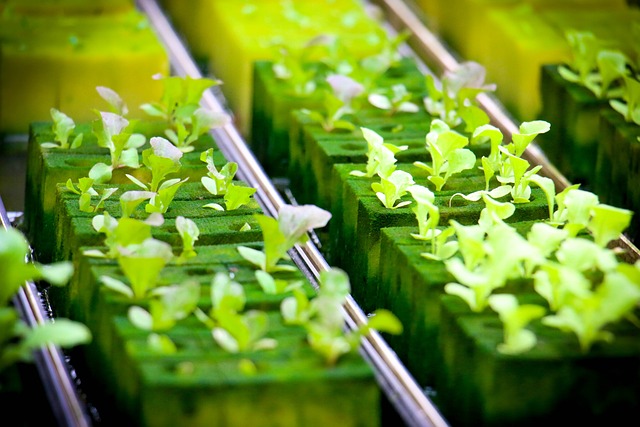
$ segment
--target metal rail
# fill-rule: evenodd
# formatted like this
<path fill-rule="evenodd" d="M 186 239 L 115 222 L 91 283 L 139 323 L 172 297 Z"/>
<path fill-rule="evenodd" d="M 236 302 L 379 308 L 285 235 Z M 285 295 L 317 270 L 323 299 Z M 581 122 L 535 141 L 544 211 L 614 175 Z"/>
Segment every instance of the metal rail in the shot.
<path fill-rule="evenodd" d="M 411 35 L 407 42 L 420 58 L 430 66 L 435 68 L 441 73 L 454 70 L 459 66 L 459 61 L 453 53 L 443 44 L 441 40 L 428 29 L 419 13 L 404 0 L 369 0 L 383 9 L 386 18 L 396 31 L 408 31 Z M 503 133 L 505 140 L 510 141 L 514 133 L 518 132 L 519 126 L 494 95 L 483 93 L 477 99 L 480 105 L 491 119 L 491 123 Z M 553 180 L 556 186 L 557 191 L 561 191 L 571 185 L 570 181 L 550 162 L 542 150 L 534 142 L 528 146 L 522 157 L 527 159 L 531 164 L 542 165 L 541 174 Z M 625 251 L 624 256 L 626 261 L 634 261 L 640 259 L 640 251 L 625 235 L 621 235 L 615 245 Z"/>
<path fill-rule="evenodd" d="M 370 332 L 362 341 L 362 353 L 375 369 L 376 377 L 384 392 L 408 425 L 415 426 L 448 426 L 434 405 L 423 392 L 413 378 L 379 334 Z M 256 189 L 256 199 L 268 215 L 277 217 L 279 209 L 285 202 L 258 162 L 235 126 L 229 125 L 212 130 L 213 135 L 220 149 L 227 159 L 238 162 L 238 176 Z M 137 0 L 138 6 L 149 18 L 151 24 L 166 47 L 170 57 L 174 74 L 199 78 L 202 74 L 161 9 L 155 0 Z M 310 279 L 317 280 L 320 272 L 330 269 L 326 261 L 312 242 L 302 245 L 298 245 L 292 251 L 292 257 L 306 274 L 311 275 Z M 352 298 L 348 297 L 344 305 L 345 319 L 348 327 L 355 329 L 367 323 L 366 315 Z M 226 112 L 221 101 L 210 91 L 206 91 L 202 102 L 204 106 L 218 112 Z"/>
<path fill-rule="evenodd" d="M 48 345 L 34 351 L 35 363 L 45 391 L 58 425 L 66 427 L 87 427 L 92 425 L 92 420 L 83 401 L 77 393 L 77 388 L 72 378 L 63 354 L 59 347 L 52 345 Z M 13 304 L 26 324 L 31 328 L 42 325 L 51 320 L 44 305 L 40 295 L 34 283 L 29 281 L 21 288 L 13 299 Z M 13 227 L 0 196 L 0 223 L 3 228 L 8 229 Z"/>

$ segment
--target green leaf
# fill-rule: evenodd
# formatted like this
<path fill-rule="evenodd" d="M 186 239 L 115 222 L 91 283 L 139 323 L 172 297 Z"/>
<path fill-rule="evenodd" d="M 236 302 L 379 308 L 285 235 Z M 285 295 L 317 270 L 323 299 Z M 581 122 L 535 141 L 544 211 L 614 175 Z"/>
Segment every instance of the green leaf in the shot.
<path fill-rule="evenodd" d="M 374 329 L 380 332 L 385 332 L 394 335 L 398 335 L 402 333 L 403 329 L 402 323 L 399 320 L 392 312 L 384 309 L 377 309 L 368 317 L 367 322 L 369 328 Z"/>
<path fill-rule="evenodd" d="M 92 338 L 89 328 L 78 322 L 63 318 L 59 318 L 51 322 L 34 327 L 28 335 L 24 338 L 23 345 L 28 348 L 34 349 L 41 346 L 49 344 L 55 345 L 66 348 L 89 343 Z"/>

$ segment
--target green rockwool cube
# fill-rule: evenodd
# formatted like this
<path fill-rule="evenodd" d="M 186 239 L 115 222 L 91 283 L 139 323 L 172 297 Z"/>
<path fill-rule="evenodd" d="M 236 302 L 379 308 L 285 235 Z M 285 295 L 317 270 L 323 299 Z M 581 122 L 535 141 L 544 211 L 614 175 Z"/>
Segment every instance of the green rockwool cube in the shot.
<path fill-rule="evenodd" d="M 377 291 L 379 274 L 380 250 L 380 227 L 407 226 L 416 224 L 415 215 L 409 206 L 393 209 L 386 209 L 370 188 L 370 184 L 377 179 L 351 177 L 343 181 L 343 201 L 340 205 L 342 216 L 337 225 L 343 229 L 336 234 L 330 226 L 330 253 L 339 257 L 333 260 L 335 264 L 343 267 L 349 274 L 353 283 L 353 295 L 366 311 L 376 306 L 378 297 Z M 440 209 L 440 225 L 447 225 L 452 218 L 461 223 L 467 224 L 476 223 L 484 206 L 484 201 L 469 202 L 460 197 L 451 198 L 456 193 L 469 193 L 484 189 L 484 175 L 475 168 L 453 177 L 447 184 L 448 190 L 436 193 L 435 203 Z M 529 204 L 516 204 L 516 212 L 506 221 L 511 222 L 548 218 L 549 212 L 546 196 L 540 188 L 533 187 Z M 411 165 L 398 164 L 398 169 L 408 171 L 412 174 L 416 183 L 425 186 L 429 185 L 426 177 L 427 173 Z M 341 168 L 344 175 L 348 177 L 348 166 L 336 164 L 336 168 Z M 364 165 L 350 165 L 352 169 L 364 170 Z M 509 201 L 511 196 L 505 196 L 503 201 Z M 338 209 L 338 204 L 334 205 Z"/>
<path fill-rule="evenodd" d="M 381 305 L 396 314 L 404 326 L 403 335 L 388 337 L 388 341 L 412 374 L 421 385 L 433 387 L 442 362 L 438 350 L 438 334 L 440 322 L 440 296 L 444 294 L 444 287 L 447 283 L 456 281 L 453 275 L 448 272 L 444 262 L 425 258 L 422 254 L 431 252 L 431 242 L 414 239 L 410 233 L 417 233 L 417 226 L 411 227 L 388 227 L 380 230 L 380 254 L 384 254 L 380 260 L 379 298 Z M 494 292 L 515 292 L 532 287 L 529 280 L 513 280 Z M 527 221 L 509 224 L 525 236 L 535 221 Z"/>
<path fill-rule="evenodd" d="M 267 173 L 273 176 L 286 176 L 288 168 L 289 132 L 292 111 L 303 108 L 314 110 L 322 106 L 321 92 L 317 91 L 307 94 L 296 94 L 284 80 L 276 78 L 272 68 L 274 64 L 270 61 L 255 61 L 254 66 L 252 105 L 252 116 L 250 146 Z M 308 66 L 319 68 L 319 64 L 315 63 Z"/>
<path fill-rule="evenodd" d="M 54 226 L 54 210 L 56 198 L 56 185 L 65 183 L 70 178 L 75 185 L 81 177 L 87 177 L 90 169 L 96 162 L 111 163 L 108 150 L 95 146 L 95 137 L 89 133 L 88 125 L 79 126 L 78 131 L 82 131 L 87 142 L 78 149 L 43 148 L 40 143 L 51 141 L 52 135 L 44 123 L 33 124 L 28 146 L 27 175 L 25 189 L 25 224 L 33 245 L 39 250 L 50 244 L 43 240 L 44 234 L 38 231 Z M 214 148 L 214 162 L 219 169 L 227 162 L 221 151 L 215 149 L 215 141 L 208 135 L 198 140 L 194 151 L 184 154 L 181 160 L 181 168 L 179 172 L 170 176 L 170 178 L 189 178 L 189 182 L 199 183 L 201 177 L 207 174 L 206 164 L 200 160 L 200 153 L 207 148 Z M 149 182 L 151 178 L 150 172 L 144 165 L 138 169 L 120 168 L 115 170 L 109 186 L 114 187 L 132 182 L 125 175 L 130 174 L 144 182 Z M 157 124 L 150 124 L 150 130 L 138 123 L 136 128 L 145 134 L 155 135 Z M 141 149 L 146 149 L 150 145 L 146 145 Z M 41 259 L 44 263 L 47 259 Z"/>
<path fill-rule="evenodd" d="M 71 117 L 77 122 L 87 121 L 95 118 L 94 108 L 105 103 L 95 90 L 96 86 L 106 86 L 116 91 L 128 105 L 131 118 L 142 118 L 145 114 L 137 107 L 143 103 L 159 100 L 162 93 L 161 81 L 151 79 L 154 74 L 169 75 L 169 62 L 167 53 L 148 23 L 145 16 L 135 10 L 127 12 L 99 15 L 3 17 L 0 34 L 0 78 L 3 82 L 3 89 L 0 100 L 0 129 L 5 132 L 27 133 L 30 122 L 50 120 L 49 109 L 55 107 Z"/>
<path fill-rule="evenodd" d="M 640 127 L 632 122 L 627 122 L 623 116 L 612 108 L 601 110 L 600 123 L 600 143 L 598 147 L 597 163 L 595 172 L 596 179 L 595 192 L 600 197 L 600 201 L 618 207 L 628 209 L 636 213 L 640 211 L 640 191 L 637 185 L 640 173 L 640 143 L 638 139 L 640 135 Z M 630 225 L 624 232 L 635 243 L 640 235 L 640 219 L 635 214 Z"/>
<path fill-rule="evenodd" d="M 269 335 L 279 341 L 277 349 L 230 354 L 223 351 L 214 344 L 209 332 L 202 326 L 179 327 L 168 333 L 179 345 L 180 351 L 173 355 L 159 355 L 148 350 L 145 332 L 134 329 L 124 317 L 114 317 L 113 322 L 117 336 L 115 349 L 122 355 L 116 358 L 126 373 L 115 378 L 118 393 L 112 393 L 110 397 L 118 406 L 125 420 L 144 425 L 203 425 L 222 424 L 231 426 L 260 425 L 327 425 L 338 423 L 349 426 L 376 425 L 380 424 L 379 392 L 370 367 L 357 355 L 347 356 L 332 367 L 327 367 L 320 358 L 309 349 L 303 331 L 298 327 L 286 327 L 278 324 L 279 313 L 271 313 Z M 257 373 L 250 375 L 243 373 L 239 363 L 243 359 L 249 359 L 257 366 Z"/>
<path fill-rule="evenodd" d="M 594 94 L 583 86 L 569 82 L 562 78 L 558 72 L 558 65 L 548 65 L 543 68 L 541 85 L 542 107 L 541 118 L 552 123 L 551 129 L 548 133 L 540 135 L 541 146 L 551 162 L 573 183 L 582 183 L 581 189 L 593 189 L 594 173 L 599 141 L 600 112 L 604 108 L 609 108 L 609 100 L 596 98 Z"/>
<path fill-rule="evenodd" d="M 460 297 L 444 296 L 441 300 L 441 326 L 439 338 L 445 365 L 436 387 L 443 401 L 440 407 L 445 417 L 455 425 L 505 426 L 509 425 L 528 426 L 553 424 L 569 418 L 579 424 L 592 425 L 605 424 L 622 425 L 635 413 L 640 401 L 640 384 L 637 367 L 640 360 L 640 341 L 637 327 L 628 322 L 622 322 L 610 327 L 616 338 L 612 342 L 596 344 L 587 354 L 580 351 L 575 335 L 542 325 L 539 321 L 533 321 L 529 328 L 539 337 L 536 347 L 519 355 L 508 355 L 497 352 L 496 345 L 504 340 L 502 324 L 495 312 L 472 313 Z M 519 302 L 540 303 L 538 295 L 520 295 Z"/>
<path fill-rule="evenodd" d="M 127 319 L 125 301 L 103 287 L 98 293 L 93 293 L 93 302 L 81 312 L 92 316 L 88 323 L 93 327 L 96 338 L 81 360 L 91 366 L 101 366 L 92 370 L 91 376 L 101 384 L 97 401 L 107 408 L 106 417 L 113 421 L 123 419 L 146 425 L 165 425 L 155 419 L 163 409 L 169 411 L 161 419 L 169 419 L 171 423 L 195 425 L 217 423 L 222 416 L 226 425 L 241 425 L 245 422 L 256 425 L 252 420 L 257 411 L 272 411 L 277 408 L 278 423 L 291 418 L 293 425 L 314 425 L 310 421 L 333 422 L 333 417 L 342 416 L 349 425 L 380 425 L 380 394 L 371 369 L 357 354 L 344 357 L 334 366 L 326 366 L 320 357 L 309 349 L 303 329 L 297 326 L 290 327 L 280 324 L 279 301 L 290 293 L 277 296 L 263 294 L 251 274 L 255 270 L 239 257 L 236 245 L 209 246 L 204 258 L 211 257 L 209 262 L 167 267 L 167 273 L 162 275 L 163 284 L 186 278 L 196 279 L 203 284 L 202 297 L 199 307 L 206 311 L 209 307 L 207 283 L 217 271 L 233 271 L 246 289 L 248 308 L 271 309 L 268 336 L 277 339 L 279 344 L 275 350 L 232 354 L 224 352 L 215 344 L 210 331 L 193 317 L 181 321 L 167 333 L 178 347 L 179 352 L 170 356 L 150 351 L 147 345 L 148 332 L 134 328 Z M 116 264 L 105 265 L 103 260 L 84 259 L 79 278 L 95 284 L 99 275 L 106 274 L 122 279 Z M 239 363 L 243 359 L 251 359 L 258 369 L 255 375 L 242 374 Z M 159 397 L 168 395 L 175 404 L 157 407 Z M 284 273 L 289 280 L 304 279 L 300 271 Z M 342 401 L 331 405 L 330 412 L 325 405 L 332 395 Z M 251 412 L 239 412 L 238 405 L 245 406 L 253 402 Z M 307 281 L 304 289 L 309 297 L 315 292 Z M 295 393 L 297 405 L 290 405 Z M 234 269 L 233 259 L 239 260 Z"/>
<path fill-rule="evenodd" d="M 180 216 L 193 220 L 199 229 L 199 237 L 196 244 L 205 245 L 223 242 L 229 243 L 244 242 L 261 237 L 261 230 L 254 215 L 263 212 L 255 199 L 251 199 L 249 203 L 233 210 L 218 211 L 204 206 L 213 202 L 225 207 L 223 196 L 212 196 L 200 182 L 186 182 L 179 188 L 167 211 L 163 214 L 164 222 L 161 226 L 151 228 L 153 236 L 176 246 L 183 245 L 175 227 L 175 219 Z M 92 225 L 92 219 L 97 213 L 80 211 L 78 203 L 79 196 L 69 190 L 62 184 L 58 184 L 55 213 L 55 227 L 49 230 L 39 231 L 44 234 L 41 240 L 47 243 L 46 247 L 40 249 L 42 256 L 58 260 L 67 259 L 78 246 L 101 245 L 104 239 L 104 234 L 96 232 Z M 122 215 L 120 197 L 124 191 L 134 191 L 140 188 L 132 184 L 124 185 L 103 203 L 103 207 L 98 213 L 108 212 L 112 217 L 119 219 Z M 146 219 L 149 215 L 145 210 L 146 201 L 137 206 L 131 217 L 142 220 Z M 236 181 L 235 185 L 246 186 L 243 181 Z M 246 224 L 251 228 L 246 231 L 240 231 Z M 54 242 L 57 246 L 51 247 Z"/>

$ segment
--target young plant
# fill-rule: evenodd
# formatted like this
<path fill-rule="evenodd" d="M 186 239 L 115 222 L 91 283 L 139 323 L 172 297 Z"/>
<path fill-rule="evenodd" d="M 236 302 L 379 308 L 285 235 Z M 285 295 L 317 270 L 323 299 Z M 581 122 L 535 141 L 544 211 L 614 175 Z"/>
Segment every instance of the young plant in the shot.
<path fill-rule="evenodd" d="M 0 291 L 0 372 L 20 361 L 33 361 L 34 350 L 49 344 L 67 347 L 85 344 L 91 341 L 91 333 L 85 325 L 62 318 L 30 328 L 20 317 L 16 308 L 12 304 L 12 300 L 17 294 L 20 288 L 28 281 L 44 280 L 54 286 L 64 286 L 72 276 L 74 269 L 71 262 L 65 261 L 46 265 L 35 262 L 29 261 L 30 251 L 28 242 L 21 232 L 14 228 L 2 229 L 0 231 Z"/>
<path fill-rule="evenodd" d="M 391 89 L 382 89 L 368 95 L 368 102 L 375 107 L 387 111 L 389 115 L 394 115 L 399 112 L 416 113 L 419 111 L 418 105 L 412 102 L 413 95 L 409 92 L 403 84 L 392 85 Z"/>
<path fill-rule="evenodd" d="M 111 109 L 111 112 L 124 117 L 128 114 L 128 108 L 126 104 L 119 94 L 113 90 L 107 87 L 101 86 L 97 86 L 96 90 L 101 97 L 107 102 Z"/>
<path fill-rule="evenodd" d="M 355 99 L 364 92 L 364 87 L 348 76 L 334 74 L 329 76 L 326 80 L 332 90 L 322 88 L 323 98 L 324 113 L 307 109 L 300 110 L 312 121 L 320 124 L 325 131 L 330 132 L 339 129 L 351 131 L 355 129 L 354 124 L 342 118 L 346 115 L 353 113 L 354 109 L 352 105 Z"/>
<path fill-rule="evenodd" d="M 469 143 L 469 139 L 462 135 L 450 129 L 446 123 L 438 119 L 433 119 L 430 130 L 426 137 L 426 147 L 432 159 L 431 165 L 417 161 L 413 165 L 426 170 L 429 174 L 428 179 L 435 185 L 436 191 L 440 191 L 452 175 L 471 168 L 475 165 L 476 157 L 472 151 L 465 148 Z"/>
<path fill-rule="evenodd" d="M 386 310 L 376 310 L 368 319 L 368 323 L 353 331 L 345 331 L 344 313 L 342 307 L 350 291 L 350 284 L 349 279 L 345 272 L 336 268 L 320 272 L 320 288 L 317 295 L 309 301 L 302 292 L 296 292 L 294 296 L 286 298 L 281 304 L 281 312 L 286 324 L 296 324 L 304 326 L 307 331 L 309 344 L 318 354 L 322 355 L 327 365 L 332 366 L 336 364 L 340 357 L 358 349 L 362 338 L 372 330 L 394 334 L 400 334 L 402 330 L 402 325 L 394 315 Z"/>
<path fill-rule="evenodd" d="M 268 330 L 268 318 L 266 313 L 258 310 L 249 310 L 245 312 L 246 296 L 242 285 L 232 280 L 227 273 L 218 272 L 214 277 L 211 284 L 211 308 L 208 314 L 197 308 L 195 314 L 207 327 L 211 329 L 214 340 L 225 350 L 231 353 L 272 349 L 278 345 L 276 340 L 264 337 Z"/>
<path fill-rule="evenodd" d="M 294 245 L 307 243 L 309 237 L 307 232 L 316 228 L 324 227 L 332 216 L 329 212 L 313 205 L 294 206 L 285 204 L 281 207 L 277 219 L 260 214 L 255 215 L 263 233 L 264 245 L 264 252 L 244 246 L 239 246 L 238 251 L 242 257 L 260 269 L 267 272 L 293 270 L 294 266 L 277 264 L 282 259 L 289 259 L 287 253 Z"/>
<path fill-rule="evenodd" d="M 161 137 L 152 137 L 150 141 L 151 148 L 144 150 L 142 153 L 143 164 L 151 171 L 152 179 L 150 183 L 146 184 L 131 175 L 127 174 L 129 179 L 144 190 L 154 193 L 154 195 L 145 207 L 146 212 L 151 213 L 155 212 L 162 213 L 166 212 L 177 191 L 180 187 L 189 178 L 181 179 L 177 178 L 171 179 L 166 179 L 169 174 L 177 173 L 181 167 L 180 159 L 184 153 L 178 149 L 167 140 Z"/>
<path fill-rule="evenodd" d="M 407 149 L 407 146 L 398 146 L 388 143 L 384 143 L 384 138 L 371 129 L 362 127 L 361 130 L 368 146 L 367 157 L 366 172 L 356 171 L 351 171 L 350 175 L 361 177 L 372 177 L 376 175 L 383 177 L 389 177 L 396 169 L 396 162 L 395 153 Z"/>
<path fill-rule="evenodd" d="M 111 158 L 111 164 L 108 165 L 101 162 L 94 165 L 89 172 L 89 176 L 96 183 L 106 183 L 110 181 L 112 177 L 113 170 L 124 167 L 129 167 L 135 169 L 140 167 L 137 149 L 145 144 L 146 138 L 140 134 L 132 134 L 125 131 L 129 124 L 128 120 L 118 114 L 107 112 L 99 112 L 100 120 L 93 122 L 93 132 L 96 136 L 98 145 L 109 150 Z"/>
<path fill-rule="evenodd" d="M 624 76 L 624 82 L 622 99 L 618 100 L 614 99 L 610 101 L 611 107 L 622 115 L 627 122 L 640 125 L 640 82 L 637 78 L 626 76 Z"/>
<path fill-rule="evenodd" d="M 481 245 L 469 245 L 464 247 L 460 241 L 461 254 L 465 250 L 473 248 L 473 263 L 464 262 L 458 258 L 451 258 L 445 262 L 446 269 L 459 281 L 445 284 L 445 292 L 461 297 L 474 312 L 482 312 L 487 306 L 489 297 L 494 290 L 504 286 L 507 280 L 522 276 L 525 261 L 532 259 L 539 259 L 539 254 L 534 246 L 523 237 L 513 228 L 500 220 L 487 232 L 484 241 Z M 458 235 L 459 242 L 464 235 Z M 456 228 L 462 228 L 459 224 Z"/>
<path fill-rule="evenodd" d="M 426 187 L 418 185 L 412 185 L 407 189 L 416 203 L 411 209 L 415 215 L 418 223 L 418 233 L 411 233 L 412 237 L 418 240 L 431 240 L 437 233 L 437 228 L 440 218 L 439 208 L 434 204 L 435 196 L 433 192 Z"/>
<path fill-rule="evenodd" d="M 141 109 L 151 116 L 161 118 L 167 121 L 169 128 L 165 130 L 165 134 L 170 141 L 183 152 L 189 152 L 194 150 L 193 144 L 199 137 L 215 127 L 223 126 L 229 123 L 230 119 L 227 114 L 210 111 L 200 106 L 200 102 L 205 90 L 221 84 L 221 81 L 207 78 L 200 78 L 194 79 L 188 76 L 184 77 L 172 76 L 154 76 L 154 78 L 162 79 L 164 88 L 160 102 L 142 104 Z"/>
<path fill-rule="evenodd" d="M 224 194 L 224 199 L 227 212 L 228 211 L 237 209 L 249 203 L 252 197 L 258 189 L 249 186 L 235 185 L 233 182 L 228 185 Z M 210 203 L 203 206 L 204 207 L 222 211 L 226 209 L 218 203 Z"/>
<path fill-rule="evenodd" d="M 514 295 L 508 294 L 497 294 L 489 296 L 489 305 L 499 316 L 504 328 L 504 342 L 498 345 L 498 351 L 505 354 L 519 354 L 528 351 L 536 345 L 537 339 L 535 335 L 532 331 L 525 329 L 530 322 L 544 316 L 546 311 L 544 307 L 533 304 L 526 304 L 520 305 Z"/>
<path fill-rule="evenodd" d="M 200 297 L 200 284 L 194 280 L 188 280 L 180 284 L 159 287 L 153 290 L 153 296 L 149 303 L 148 310 L 139 306 L 133 306 L 128 309 L 128 317 L 132 324 L 140 329 L 157 332 L 162 332 L 167 331 L 174 327 L 178 321 L 185 319 L 195 311 Z"/>
<path fill-rule="evenodd" d="M 438 118 L 452 128 L 462 123 L 463 117 L 473 119 L 475 127 L 489 123 L 489 119 L 477 105 L 476 97 L 481 93 L 495 91 L 495 84 L 488 85 L 484 83 L 486 71 L 484 67 L 473 61 L 463 62 L 457 69 L 450 72 L 446 72 L 442 78 L 440 89 L 436 84 L 434 76 L 430 74 L 425 75 L 428 94 L 424 99 L 425 108 L 433 116 Z M 474 128 L 469 124 L 468 125 L 469 130 Z"/>
<path fill-rule="evenodd" d="M 87 250 L 83 253 L 89 256 L 115 259 L 119 256 L 121 248 L 131 245 L 138 245 L 147 239 L 151 237 L 151 227 L 160 225 L 165 221 L 161 214 L 152 214 L 144 221 L 139 220 L 127 217 L 123 217 L 119 220 L 113 217 L 106 211 L 100 215 L 95 215 L 92 219 L 92 226 L 97 232 L 105 234 L 104 245 L 109 249 L 105 254 L 99 250 Z"/>
<path fill-rule="evenodd" d="M 79 195 L 79 209 L 84 212 L 95 212 L 99 211 L 106 200 L 119 189 L 117 188 L 105 188 L 98 191 L 93 188 L 93 184 L 94 180 L 88 177 L 79 178 L 77 188 L 69 178 L 66 183 L 66 188 L 72 192 Z M 95 196 L 99 197 L 98 203 L 95 206 L 91 205 L 91 198 Z"/>
<path fill-rule="evenodd" d="M 298 289 L 302 286 L 303 282 L 299 280 L 293 281 L 275 278 L 270 274 L 262 270 L 255 270 L 255 277 L 263 291 L 267 294 L 281 294 L 291 292 L 295 289 Z"/>
<path fill-rule="evenodd" d="M 201 153 L 200 160 L 206 163 L 207 169 L 207 175 L 202 177 L 201 181 L 204 187 L 213 195 L 224 195 L 236 174 L 238 167 L 237 163 L 233 162 L 227 162 L 219 171 L 214 163 L 213 156 L 213 148 L 211 148 Z"/>
<path fill-rule="evenodd" d="M 83 133 L 77 134 L 71 142 L 69 140 L 75 128 L 75 122 L 68 116 L 55 108 L 51 108 L 50 112 L 53 122 L 52 129 L 54 133 L 54 142 L 45 142 L 41 144 L 42 147 L 47 148 L 74 149 L 81 146 L 83 139 Z"/>
<path fill-rule="evenodd" d="M 387 209 L 395 209 L 409 205 L 412 201 L 402 201 L 396 204 L 408 191 L 408 188 L 415 184 L 412 175 L 404 171 L 398 170 L 394 170 L 389 177 L 380 176 L 380 182 L 375 182 L 371 184 L 371 188 L 375 192 L 376 196 Z"/>
<path fill-rule="evenodd" d="M 605 43 L 591 32 L 585 31 L 570 30 L 565 34 L 572 53 L 572 62 L 558 67 L 559 74 L 567 81 L 579 84 L 591 91 L 597 98 L 602 99 L 618 97 L 619 87 L 615 87 L 614 83 L 618 82 L 629 73 L 628 67 L 629 61 L 621 51 L 605 48 Z"/>
<path fill-rule="evenodd" d="M 140 300 L 147 297 L 150 291 L 159 286 L 159 279 L 161 271 L 167 263 L 173 260 L 174 256 L 170 245 L 162 241 L 152 238 L 148 238 L 138 244 L 130 244 L 126 246 L 119 246 L 118 251 L 117 261 L 129 284 L 108 276 L 100 276 L 101 282 L 110 289 L 128 297 L 133 300 Z"/>
<path fill-rule="evenodd" d="M 198 240 L 200 231 L 199 229 L 193 220 L 186 218 L 182 216 L 178 216 L 175 221 L 176 227 L 182 241 L 182 251 L 176 261 L 179 263 L 183 263 L 188 259 L 196 256 L 197 254 L 194 248 L 194 243 Z"/>
<path fill-rule="evenodd" d="M 276 78 L 287 82 L 291 94 L 301 97 L 308 96 L 316 90 L 317 86 L 317 79 L 320 71 L 317 66 L 310 65 L 311 58 L 319 47 L 327 46 L 331 42 L 331 38 L 325 35 L 321 35 L 311 39 L 300 48 L 296 49 L 282 42 L 278 42 L 274 44 L 275 54 L 275 59 L 272 66 L 272 69 Z"/>
<path fill-rule="evenodd" d="M 630 315 L 640 301 L 640 280 L 639 267 L 637 263 L 635 265 L 621 264 L 616 269 L 605 272 L 602 282 L 594 289 L 589 289 L 586 294 L 567 299 L 555 314 L 543 318 L 542 322 L 546 325 L 575 333 L 583 352 L 588 352 L 594 343 L 601 341 L 610 342 L 614 339 L 613 333 L 605 329 L 607 325 L 618 321 Z"/>

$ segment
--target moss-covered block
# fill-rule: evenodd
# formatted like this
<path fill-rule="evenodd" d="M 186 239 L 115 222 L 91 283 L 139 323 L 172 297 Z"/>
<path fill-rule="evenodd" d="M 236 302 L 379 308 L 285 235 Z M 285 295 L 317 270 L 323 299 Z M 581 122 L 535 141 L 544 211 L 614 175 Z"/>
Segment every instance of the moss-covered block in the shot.
<path fill-rule="evenodd" d="M 28 145 L 27 175 L 25 189 L 25 227 L 34 247 L 39 251 L 38 257 L 48 257 L 52 252 L 45 250 L 52 242 L 43 241 L 44 234 L 38 230 L 51 230 L 56 221 L 54 211 L 58 184 L 64 184 L 69 179 L 76 184 L 79 179 L 86 176 L 93 165 L 99 162 L 110 164 L 110 157 L 107 149 L 102 149 L 102 154 L 97 154 L 97 147 L 91 145 L 90 136 L 87 146 L 78 151 L 49 148 L 43 148 L 40 144 L 49 140 L 50 134 L 40 126 L 34 126 Z M 200 160 L 200 151 L 195 150 L 182 156 L 180 171 L 170 177 L 188 178 L 190 182 L 199 182 L 201 177 L 207 174 L 206 164 Z M 126 175 L 130 174 L 143 182 L 151 182 L 151 172 L 144 165 L 137 169 L 128 168 L 119 168 L 113 171 L 113 177 L 109 184 L 113 187 L 132 183 Z M 214 163 L 221 168 L 227 161 L 220 150 L 214 150 Z M 215 147 L 214 141 L 209 136 L 201 139 L 197 148 Z M 51 261 L 46 258 L 39 258 L 44 262 Z"/>
<path fill-rule="evenodd" d="M 541 89 L 542 105 L 541 118 L 548 121 L 552 124 L 549 132 L 540 136 L 541 146 L 553 164 L 573 183 L 580 183 L 582 189 L 593 190 L 594 186 L 594 174 L 598 149 L 598 144 L 602 143 L 599 137 L 600 117 L 600 111 L 610 108 L 608 99 L 598 99 L 592 92 L 580 85 L 564 80 L 557 71 L 559 65 L 546 65 L 541 72 Z"/>
<path fill-rule="evenodd" d="M 275 326 L 268 334 L 280 342 L 281 346 L 273 350 L 229 354 L 216 347 L 206 328 L 201 328 L 201 333 L 173 331 L 171 335 L 181 345 L 181 351 L 171 356 L 156 356 L 147 349 L 145 336 L 131 327 L 126 319 L 116 317 L 113 322 L 122 343 L 120 360 L 129 360 L 128 365 L 140 367 L 124 380 L 129 384 L 122 387 L 131 394 L 137 407 L 133 413 L 141 417 L 140 422 L 146 425 L 210 425 L 222 422 L 226 425 L 272 425 L 275 419 L 279 425 L 322 425 L 338 421 L 344 426 L 379 425 L 379 393 L 370 368 L 361 358 L 348 356 L 333 367 L 327 367 L 307 346 L 303 331 L 277 325 L 277 314 L 271 314 L 269 322 Z M 251 359 L 258 369 L 256 374 L 248 375 L 240 370 L 241 359 Z M 203 337 L 195 345 L 187 343 L 196 335 Z M 192 372 L 186 372 L 179 367 L 189 365 Z M 165 403 L 170 395 L 171 404 Z M 332 411 L 326 410 L 328 404 Z"/>
<path fill-rule="evenodd" d="M 272 69 L 274 63 L 270 61 L 255 61 L 254 66 L 254 71 L 252 99 L 252 116 L 250 146 L 267 173 L 273 176 L 287 176 L 289 157 L 289 131 L 292 111 L 304 108 L 312 110 L 319 108 L 322 104 L 321 92 L 317 91 L 306 94 L 296 94 L 286 81 L 277 78 Z M 319 63 L 309 64 L 309 67 L 319 68 Z"/>
<path fill-rule="evenodd" d="M 598 149 L 598 154 L 596 168 L 596 174 L 597 179 L 595 191 L 602 202 L 637 212 L 640 212 L 640 191 L 637 187 L 640 167 L 640 126 L 631 122 L 626 122 L 623 116 L 613 109 L 603 109 L 600 116 L 600 130 L 599 135 L 601 140 Z M 640 222 L 635 215 L 630 225 L 624 232 L 634 241 L 640 237 Z"/>
<path fill-rule="evenodd" d="M 552 424 L 568 417 L 578 423 L 593 424 L 606 423 L 623 424 L 635 411 L 639 397 L 637 368 L 640 351 L 637 328 L 626 321 L 612 328 L 617 337 L 613 342 L 597 344 L 586 354 L 580 351 L 576 336 L 533 322 L 530 327 L 538 337 L 538 344 L 531 350 L 519 355 L 507 355 L 497 352 L 496 347 L 503 339 L 501 323 L 494 312 L 472 313 L 458 297 L 444 296 L 442 300 L 441 313 L 440 345 L 444 356 L 443 379 L 436 385 L 446 402 L 441 406 L 445 415 L 453 423 L 491 426 Z M 521 303 L 537 301 L 538 296 L 519 296 Z"/>

